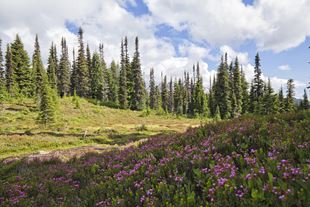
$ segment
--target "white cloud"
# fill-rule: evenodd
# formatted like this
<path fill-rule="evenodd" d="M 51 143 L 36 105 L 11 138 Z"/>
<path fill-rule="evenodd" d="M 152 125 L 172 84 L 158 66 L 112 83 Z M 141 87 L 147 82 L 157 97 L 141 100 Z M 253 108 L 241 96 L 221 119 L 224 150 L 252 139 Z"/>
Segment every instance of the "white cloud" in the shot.
<path fill-rule="evenodd" d="M 303 42 L 307 36 L 310 36 L 310 1 L 306 0 L 301 0 L 297 1 L 293 0 L 258 0 L 254 1 L 254 5 L 246 5 L 240 0 L 197 0 L 193 1 L 183 0 L 172 0 L 168 1 L 154 0 L 145 0 L 150 10 L 159 22 L 168 24 L 179 30 L 186 28 L 195 39 L 207 41 L 209 44 L 218 46 L 227 44 L 229 45 L 240 44 L 247 40 L 254 40 L 260 50 L 271 50 L 278 52 L 297 46 Z"/>
<path fill-rule="evenodd" d="M 290 66 L 288 65 L 281 65 L 277 68 L 282 71 L 287 71 L 291 70 Z"/>

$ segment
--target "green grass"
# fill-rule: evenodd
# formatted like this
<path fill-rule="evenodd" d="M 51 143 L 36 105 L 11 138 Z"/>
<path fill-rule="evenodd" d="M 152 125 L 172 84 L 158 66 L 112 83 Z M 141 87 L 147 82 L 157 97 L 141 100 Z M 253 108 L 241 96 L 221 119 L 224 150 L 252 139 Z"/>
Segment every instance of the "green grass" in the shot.
<path fill-rule="evenodd" d="M 122 145 L 155 135 L 166 133 L 182 132 L 191 126 L 198 126 L 201 120 L 195 119 L 189 119 L 182 117 L 178 117 L 171 115 L 157 115 L 154 111 L 148 115 L 144 112 L 108 108 L 103 106 L 96 105 L 84 99 L 80 99 L 80 108 L 76 109 L 71 97 L 59 99 L 57 117 L 57 122 L 51 125 L 45 127 L 38 124 L 36 120 L 38 113 L 35 101 L 31 99 L 12 100 L 1 104 L 0 109 L 0 159 L 32 153 L 83 146 L 90 146 L 94 145 L 98 146 L 118 146 Z"/>

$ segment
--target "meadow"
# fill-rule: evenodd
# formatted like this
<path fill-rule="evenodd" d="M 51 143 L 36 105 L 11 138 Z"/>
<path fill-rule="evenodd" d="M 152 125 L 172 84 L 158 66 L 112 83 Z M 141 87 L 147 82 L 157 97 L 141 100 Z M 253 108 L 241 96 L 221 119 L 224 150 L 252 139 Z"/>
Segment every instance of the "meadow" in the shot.
<path fill-rule="evenodd" d="M 210 123 L 197 128 L 190 128 L 184 133 L 165 135 L 157 135 L 140 144 L 122 149 L 114 149 L 101 153 L 90 153 L 78 158 L 74 158 L 66 162 L 56 159 L 44 161 L 36 160 L 30 162 L 24 159 L 0 165 L 0 205 L 5 206 L 310 206 L 310 149 L 309 145 L 310 137 L 310 111 L 296 113 L 290 113 L 273 116 L 245 116 L 231 120 Z"/>
<path fill-rule="evenodd" d="M 154 135 L 179 132 L 183 132 L 190 126 L 197 126 L 201 123 L 199 119 L 189 119 L 166 114 L 159 115 L 154 111 L 149 112 L 145 111 L 136 111 L 115 109 L 99 105 L 93 100 L 79 99 L 77 107 L 71 96 L 63 99 L 59 99 L 56 122 L 47 126 L 43 126 L 37 123 L 38 112 L 37 105 L 34 99 L 11 99 L 0 104 L 0 159 L 21 156 L 28 154 L 39 153 L 43 154 L 55 150 L 59 150 L 78 147 L 93 146 L 100 148 L 106 148 L 117 147 L 141 140 Z"/>

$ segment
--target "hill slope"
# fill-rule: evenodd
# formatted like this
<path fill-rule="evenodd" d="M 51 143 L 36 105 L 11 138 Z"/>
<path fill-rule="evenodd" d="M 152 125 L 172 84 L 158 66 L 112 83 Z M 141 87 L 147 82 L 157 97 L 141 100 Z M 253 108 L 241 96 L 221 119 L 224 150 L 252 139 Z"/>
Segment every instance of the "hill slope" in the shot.
<path fill-rule="evenodd" d="M 74 159 L 68 162 L 53 160 L 46 162 L 35 161 L 29 163 L 25 161 L 14 162 L 0 167 L 0 203 L 4 206 L 170 206 L 310 206 L 310 145 L 310 111 L 296 114 L 289 114 L 272 117 L 243 117 L 234 120 L 211 124 L 195 129 L 190 129 L 184 135 L 162 136 L 154 137 L 136 147 L 130 147 L 123 150 L 114 150 L 100 154 L 89 154 L 78 159 Z"/>
<path fill-rule="evenodd" d="M 41 151 L 45 151 L 83 146 L 97 146 L 102 147 L 122 145 L 161 133 L 183 132 L 190 126 L 195 126 L 199 125 L 200 121 L 196 119 L 179 118 L 171 116 L 159 116 L 152 113 L 148 115 L 144 112 L 138 112 L 127 110 L 114 109 L 93 104 L 83 99 L 80 99 L 80 107 L 76 108 L 71 98 L 59 99 L 58 114 L 57 123 L 47 127 L 39 126 L 36 121 L 38 114 L 34 101 L 29 99 L 19 100 L 14 100 L 10 103 L 4 103 L 0 105 L 0 159 L 8 157 Z"/>

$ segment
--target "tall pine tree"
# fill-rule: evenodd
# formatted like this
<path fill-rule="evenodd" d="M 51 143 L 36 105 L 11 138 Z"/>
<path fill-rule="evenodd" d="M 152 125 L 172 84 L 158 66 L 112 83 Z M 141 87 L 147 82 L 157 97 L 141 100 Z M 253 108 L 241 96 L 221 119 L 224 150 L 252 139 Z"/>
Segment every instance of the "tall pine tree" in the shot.
<path fill-rule="evenodd" d="M 289 79 L 287 82 L 287 88 L 286 103 L 285 108 L 287 112 L 290 112 L 295 111 L 295 107 L 294 98 L 295 93 L 294 91 L 295 87 L 293 79 Z"/>
<path fill-rule="evenodd" d="M 57 59 L 57 55 L 53 53 L 55 52 L 55 48 L 54 50 L 54 44 L 52 43 L 49 53 L 48 61 L 47 74 L 49 83 L 52 89 L 57 89 L 57 78 L 56 74 L 57 70 L 57 62 L 54 60 Z"/>
<path fill-rule="evenodd" d="M 122 109 L 126 109 L 128 106 L 128 102 L 127 85 L 127 81 L 126 64 L 125 58 L 124 43 L 122 39 L 121 46 L 121 53 L 120 70 L 119 87 L 119 102 L 120 106 Z"/>
<path fill-rule="evenodd" d="M 7 48 L 5 58 L 5 64 L 6 72 L 5 76 L 6 80 L 6 86 L 8 93 L 12 96 L 14 92 L 15 86 L 14 88 L 15 83 L 14 76 L 13 78 L 14 73 L 13 69 L 12 56 L 11 49 L 9 44 L 7 44 Z"/>
<path fill-rule="evenodd" d="M 59 63 L 58 76 L 57 80 L 58 80 L 57 86 L 58 84 L 58 91 L 61 98 L 70 94 L 70 63 L 69 58 L 68 49 L 65 38 L 62 38 L 61 45 L 61 55 Z M 76 69 L 75 60 L 72 61 L 74 61 L 73 70 L 74 74 L 72 74 L 74 79 L 76 79 Z M 74 88 L 76 86 L 75 84 Z M 74 91 L 73 89 L 72 93 Z"/>
<path fill-rule="evenodd" d="M 154 70 L 152 67 L 150 70 L 149 90 L 150 91 L 149 94 L 149 99 L 150 107 L 151 109 L 155 109 L 156 95 L 155 87 L 156 87 L 154 74 Z"/>
<path fill-rule="evenodd" d="M 43 81 L 45 74 L 45 72 L 41 58 L 40 48 L 38 39 L 38 35 L 36 35 L 35 39 L 35 43 L 34 48 L 35 46 L 32 63 L 33 67 L 34 75 L 35 91 L 37 95 L 41 94 L 42 93 Z"/>
<path fill-rule="evenodd" d="M 103 100 L 103 92 L 104 94 L 103 87 L 104 78 L 103 75 L 103 70 L 101 61 L 100 57 L 98 53 L 94 53 L 93 55 L 91 68 L 92 66 L 91 75 L 91 94 L 92 98 L 94 98 L 98 100 Z"/>

